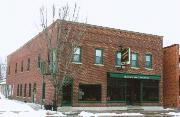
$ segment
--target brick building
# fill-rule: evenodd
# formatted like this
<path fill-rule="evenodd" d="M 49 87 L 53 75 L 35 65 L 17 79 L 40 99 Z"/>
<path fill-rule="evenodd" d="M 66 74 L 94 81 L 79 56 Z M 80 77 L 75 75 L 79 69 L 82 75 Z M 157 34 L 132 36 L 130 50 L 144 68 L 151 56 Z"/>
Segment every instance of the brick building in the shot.
<path fill-rule="evenodd" d="M 63 105 L 82 106 L 110 106 L 133 105 L 163 105 L 163 50 L 162 37 L 154 35 L 135 32 L 90 25 L 86 24 L 84 28 L 86 28 L 84 37 L 79 47 L 77 47 L 73 57 L 72 65 L 80 69 L 80 72 L 76 72 L 76 78 L 74 78 L 70 84 L 63 87 L 63 92 L 61 104 Z M 41 103 L 41 97 L 45 98 L 45 103 L 52 103 L 53 97 L 53 91 L 54 89 L 49 76 L 45 76 L 45 84 L 43 85 L 45 89 L 45 96 L 42 95 L 42 76 L 37 68 L 38 68 L 38 62 L 41 58 L 48 59 L 48 54 L 45 41 L 43 41 L 44 31 L 35 37 L 20 48 L 8 56 L 8 66 L 7 83 L 13 86 L 13 98 L 21 100 L 32 101 L 39 103 Z M 130 53 L 130 63 L 125 66 L 121 66 L 121 48 L 127 48 Z M 77 23 L 67 22 L 71 25 L 77 25 L 81 28 L 82 23 Z M 52 42 L 54 47 L 57 47 L 55 38 Z M 54 27 L 53 23 L 49 28 L 49 30 Z"/>
<path fill-rule="evenodd" d="M 179 62 L 180 64 L 179 49 L 179 45 L 177 44 L 175 44 L 164 48 L 163 51 L 164 55 L 163 64 L 163 88 L 163 99 L 164 107 L 180 107 L 180 89 L 179 91 L 180 82 L 179 78 L 180 76 L 179 71 L 180 73 L 180 69 Z"/>

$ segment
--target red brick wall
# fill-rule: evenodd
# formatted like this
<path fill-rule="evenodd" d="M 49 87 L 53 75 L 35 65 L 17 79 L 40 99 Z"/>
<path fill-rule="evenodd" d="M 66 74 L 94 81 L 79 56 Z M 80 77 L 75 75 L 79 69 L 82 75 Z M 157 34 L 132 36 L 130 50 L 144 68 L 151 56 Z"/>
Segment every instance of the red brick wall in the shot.
<path fill-rule="evenodd" d="M 162 105 L 163 96 L 162 87 L 163 80 L 162 79 L 162 60 L 163 56 L 162 43 L 162 38 L 157 36 L 147 35 L 142 35 L 138 33 L 125 32 L 118 30 L 102 28 L 95 28 L 92 26 L 88 26 L 86 30 L 88 32 L 86 32 L 84 40 L 82 40 L 82 64 L 74 65 L 77 66 L 81 66 L 80 71 L 77 75 L 75 81 L 74 79 L 73 94 L 73 106 L 107 106 L 106 102 L 107 90 L 107 72 L 131 73 L 135 74 L 160 75 L 161 77 L 159 91 L 160 89 L 160 105 Z M 102 88 L 102 92 L 101 96 L 102 100 L 102 103 L 98 104 L 86 104 L 78 103 L 78 89 L 79 83 L 92 84 L 101 84 Z M 134 52 L 138 52 L 139 54 L 139 61 L 140 69 L 133 69 L 129 66 L 128 65 L 125 69 L 119 70 L 115 67 L 115 54 L 118 49 L 120 45 L 124 47 L 130 47 L 133 53 Z M 95 48 L 99 48 L 103 49 L 104 66 L 100 66 L 94 65 L 95 55 Z M 145 69 L 145 67 L 144 58 L 146 53 L 151 53 L 153 57 L 153 68 L 154 69 L 150 70 Z M 120 105 L 118 104 L 113 104 L 116 105 Z"/>
<path fill-rule="evenodd" d="M 86 25 L 85 29 L 86 27 L 85 36 L 81 42 L 80 46 L 82 47 L 82 64 L 73 64 L 73 66 L 79 68 L 74 78 L 73 89 L 73 106 L 108 106 L 113 105 L 111 104 L 106 104 L 107 90 L 107 72 L 132 73 L 136 74 L 155 75 L 159 75 L 161 76 L 159 92 L 160 96 L 160 104 L 162 104 L 163 95 L 162 88 L 163 79 L 162 76 L 162 59 L 163 55 L 162 44 L 162 37 L 158 36 L 140 33 L 133 32 L 101 27 L 89 25 Z M 37 69 L 37 57 L 40 52 L 44 59 L 45 57 L 47 60 L 47 48 L 44 49 L 46 43 L 43 40 L 42 33 L 37 36 L 30 42 L 15 52 L 8 56 L 8 66 L 11 65 L 11 74 L 7 76 L 7 80 L 8 84 L 13 84 L 15 85 L 13 98 L 19 98 L 16 96 L 17 88 L 17 84 L 23 83 L 22 84 L 31 82 L 32 83 L 36 82 L 38 87 L 37 88 L 37 101 L 40 102 L 41 96 L 41 84 L 42 76 Z M 132 52 L 139 52 L 139 61 L 140 69 L 132 69 L 129 65 L 124 69 L 118 70 L 115 66 L 115 54 L 119 46 L 127 47 L 131 48 Z M 78 91 L 79 83 L 92 84 L 100 84 L 102 89 L 101 97 L 102 103 L 92 104 L 86 104 L 78 103 Z M 99 48 L 103 49 L 103 54 L 104 62 L 103 66 L 94 65 L 95 55 L 95 48 Z M 50 103 L 52 101 L 53 93 L 53 89 L 52 85 L 46 77 L 46 103 Z M 146 53 L 151 53 L 153 57 L 153 69 L 149 70 L 145 69 L 145 64 L 144 59 Z M 30 72 L 26 72 L 20 73 L 20 66 L 21 60 L 24 60 L 24 64 L 26 67 L 26 63 L 29 56 L 32 64 Z M 14 71 L 16 61 L 18 64 L 18 73 L 15 75 Z M 124 104 L 112 104 L 114 105 L 122 105 Z M 18 97 L 23 100 L 23 97 Z M 75 23 L 71 25 L 77 25 Z M 55 46 L 55 41 L 53 41 L 53 42 Z M 40 46 L 43 49 L 39 49 Z"/>
<path fill-rule="evenodd" d="M 38 67 L 38 55 L 40 54 L 43 59 L 43 60 L 47 60 L 48 53 L 46 52 L 48 51 L 47 46 L 47 40 L 43 37 L 45 37 L 43 33 L 40 33 L 28 42 L 23 46 L 8 56 L 7 61 L 8 66 L 10 66 L 10 74 L 7 74 L 7 83 L 13 86 L 13 98 L 16 99 L 24 101 L 32 101 L 33 89 L 33 84 L 36 83 L 36 91 L 37 89 L 36 98 L 36 102 L 39 103 L 41 102 L 42 92 L 42 80 L 43 76 L 42 76 Z M 46 78 L 45 76 L 46 90 L 46 100 L 45 100 L 47 104 L 52 102 L 54 90 L 53 86 L 48 76 Z M 22 96 L 17 96 L 17 89 L 18 85 L 22 84 Z M 28 58 L 30 58 L 30 71 L 27 71 L 27 68 Z M 31 97 L 28 97 L 29 89 L 29 83 L 31 83 Z M 25 71 L 21 72 L 21 61 L 23 61 L 24 65 L 24 70 Z M 26 97 L 24 97 L 24 85 L 27 84 L 26 89 Z M 17 72 L 16 74 L 15 72 L 15 64 L 18 63 Z M 53 40 L 52 42 L 53 47 L 55 44 L 55 40 Z"/>
<path fill-rule="evenodd" d="M 167 47 L 163 49 L 164 51 L 163 50 L 164 55 L 163 60 L 163 82 L 164 80 L 163 87 L 164 87 L 163 89 L 164 93 L 163 97 L 164 97 L 163 103 L 164 107 L 178 107 L 180 106 L 179 101 L 179 45 L 173 45 L 168 47 Z"/>

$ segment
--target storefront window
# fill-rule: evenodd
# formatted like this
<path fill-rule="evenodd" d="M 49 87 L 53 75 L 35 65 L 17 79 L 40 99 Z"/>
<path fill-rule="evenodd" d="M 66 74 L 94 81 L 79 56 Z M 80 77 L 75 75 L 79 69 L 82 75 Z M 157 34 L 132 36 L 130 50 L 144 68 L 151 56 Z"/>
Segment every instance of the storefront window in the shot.
<path fill-rule="evenodd" d="M 143 101 L 151 101 L 149 102 L 154 101 L 159 101 L 159 81 L 152 81 L 154 80 L 150 81 L 151 80 L 147 81 L 143 81 Z"/>
<path fill-rule="evenodd" d="M 112 79 L 108 78 L 107 94 L 107 101 L 114 102 L 121 101 L 125 101 L 126 95 L 125 97 L 126 89 L 126 82 L 125 80 L 117 79 Z"/>
<path fill-rule="evenodd" d="M 89 84 L 79 84 L 79 101 L 101 101 L 101 85 Z"/>

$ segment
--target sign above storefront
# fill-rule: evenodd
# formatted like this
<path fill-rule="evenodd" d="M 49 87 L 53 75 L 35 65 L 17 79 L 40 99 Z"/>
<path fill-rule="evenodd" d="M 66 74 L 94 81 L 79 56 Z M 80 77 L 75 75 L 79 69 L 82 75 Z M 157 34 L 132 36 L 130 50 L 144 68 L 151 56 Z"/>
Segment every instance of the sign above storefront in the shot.
<path fill-rule="evenodd" d="M 156 80 L 160 80 L 160 75 L 151 75 L 137 74 L 121 73 L 113 73 L 109 72 L 108 75 L 109 78 L 121 78 L 134 79 L 149 79 Z"/>

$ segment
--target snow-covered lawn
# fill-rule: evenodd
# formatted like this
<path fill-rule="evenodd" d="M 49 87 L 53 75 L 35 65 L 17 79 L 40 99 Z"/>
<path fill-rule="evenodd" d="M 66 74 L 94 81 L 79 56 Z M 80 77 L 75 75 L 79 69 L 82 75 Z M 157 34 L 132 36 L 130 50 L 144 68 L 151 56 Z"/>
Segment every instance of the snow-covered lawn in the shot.
<path fill-rule="evenodd" d="M 35 110 L 31 107 L 33 104 L 21 102 L 19 101 L 6 99 L 1 93 L 0 96 L 0 117 L 45 117 L 52 116 L 52 115 L 60 117 L 61 116 L 65 116 L 67 115 L 63 115 L 61 112 L 49 111 L 38 109 L 40 110 Z"/>

